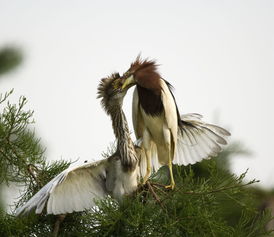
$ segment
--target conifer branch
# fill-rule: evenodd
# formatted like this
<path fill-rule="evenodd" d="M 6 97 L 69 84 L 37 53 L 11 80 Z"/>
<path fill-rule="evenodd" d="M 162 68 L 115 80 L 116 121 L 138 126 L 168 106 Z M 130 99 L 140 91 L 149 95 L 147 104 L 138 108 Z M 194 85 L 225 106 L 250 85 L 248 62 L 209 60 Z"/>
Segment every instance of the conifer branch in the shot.
<path fill-rule="evenodd" d="M 38 179 L 36 174 L 34 173 L 33 168 L 37 169 L 35 170 L 38 171 L 38 169 L 35 165 L 31 164 L 28 164 L 27 166 L 27 170 L 30 175 L 36 182 L 37 186 L 41 188 L 42 186 L 39 180 Z"/>
<path fill-rule="evenodd" d="M 214 193 L 222 192 L 224 191 L 238 188 L 238 189 L 243 187 L 248 186 L 255 183 L 259 182 L 259 181 L 254 179 L 254 180 L 251 181 L 247 183 L 243 184 L 238 184 L 230 186 L 224 186 L 217 189 L 209 190 L 211 191 L 200 192 L 196 192 L 192 191 L 182 192 L 182 194 L 193 195 L 208 195 Z M 181 186 L 173 191 L 173 193 L 180 191 L 183 187 L 184 186 Z M 162 202 L 172 197 L 170 195 L 163 199 L 162 198 Z"/>
<path fill-rule="evenodd" d="M 226 187 L 224 186 L 220 188 L 209 191 L 201 192 L 192 192 L 194 191 L 183 192 L 183 194 L 200 195 L 206 195 L 214 193 L 221 192 L 228 190 L 234 189 L 236 188 L 240 188 L 250 185 L 254 183 L 258 182 L 260 181 L 254 180 L 251 181 L 245 184 L 238 185 L 234 185 Z"/>
<path fill-rule="evenodd" d="M 245 173 L 238 178 L 230 172 L 224 171 L 212 160 L 193 165 L 193 170 L 202 166 L 203 175 L 199 172 L 191 172 L 192 168 L 180 166 L 177 173 L 175 190 L 166 190 L 164 185 L 156 182 L 163 182 L 169 177 L 163 172 L 154 177 L 155 183 L 150 181 L 144 186 L 140 187 L 139 195 L 133 195 L 129 198 L 125 198 L 122 204 L 111 199 L 102 200 L 92 211 L 88 211 L 55 216 L 47 215 L 36 216 L 31 215 L 27 218 L 16 218 L 12 215 L 0 213 L 0 236 L 111 236 L 251 236 L 261 236 L 267 233 L 264 229 L 270 218 L 265 212 L 258 214 L 257 205 L 250 196 L 250 189 L 245 187 L 258 181 L 254 180 L 247 183 L 242 183 Z M 22 97 L 19 102 L 19 106 L 9 104 L 0 113 L 0 169 L 1 180 L 21 182 L 25 185 L 25 189 L 16 206 L 19 206 L 35 194 L 40 187 L 68 167 L 69 162 L 62 161 L 46 163 L 39 141 L 35 139 L 34 133 L 28 132 L 28 126 L 31 122 L 32 111 L 24 112 L 25 99 Z M 7 94 L 0 96 L 0 104 L 8 98 Z"/>

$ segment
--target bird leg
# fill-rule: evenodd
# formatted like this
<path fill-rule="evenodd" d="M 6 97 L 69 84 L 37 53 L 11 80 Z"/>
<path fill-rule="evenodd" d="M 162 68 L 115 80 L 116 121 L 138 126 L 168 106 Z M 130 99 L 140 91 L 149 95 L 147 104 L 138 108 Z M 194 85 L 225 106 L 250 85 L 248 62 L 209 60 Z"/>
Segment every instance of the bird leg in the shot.
<path fill-rule="evenodd" d="M 170 155 L 170 151 L 169 154 L 168 161 L 168 165 L 170 173 L 170 177 L 171 181 L 170 185 L 165 186 L 165 188 L 173 190 L 175 186 L 175 183 L 173 175 L 172 164 L 172 160 Z"/>
<path fill-rule="evenodd" d="M 52 234 L 53 237 L 57 237 L 58 235 L 61 223 L 62 223 L 66 216 L 66 214 L 61 214 L 63 215 L 58 215 L 58 216 L 54 225 L 54 228 Z"/>
<path fill-rule="evenodd" d="M 151 172 L 151 166 L 150 151 L 146 149 L 145 148 L 146 162 L 147 166 L 145 178 L 144 176 L 143 180 L 143 184 L 145 184 L 150 176 Z"/>

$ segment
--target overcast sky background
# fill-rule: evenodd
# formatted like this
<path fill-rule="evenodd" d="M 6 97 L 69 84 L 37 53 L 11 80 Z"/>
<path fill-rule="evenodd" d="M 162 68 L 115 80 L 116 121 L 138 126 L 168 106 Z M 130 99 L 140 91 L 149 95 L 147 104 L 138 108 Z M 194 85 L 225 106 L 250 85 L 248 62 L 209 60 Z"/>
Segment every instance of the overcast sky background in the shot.
<path fill-rule="evenodd" d="M 248 158 L 238 156 L 233 158 L 233 169 L 238 175 L 249 168 L 248 178 L 258 178 L 265 187 L 274 187 L 274 159 L 273 155 L 274 113 L 274 4 L 273 0 L 179 1 L 76 1 L 0 0 L 0 47 L 8 45 L 17 45 L 23 49 L 25 57 L 24 62 L 19 69 L 0 79 L 0 91 L 4 92 L 14 87 L 15 92 L 12 98 L 16 99 L 23 94 L 29 99 L 28 107 L 34 110 L 35 126 L 37 135 L 42 138 L 43 145 L 47 148 L 46 155 L 50 160 L 63 159 L 97 160 L 101 158 L 101 154 L 114 139 L 109 117 L 104 113 L 96 96 L 99 80 L 115 71 L 125 72 L 140 51 L 143 57 L 157 58 L 162 76 L 173 84 L 178 105 L 181 113 L 197 112 L 203 114 L 207 122 L 215 122 L 231 131 L 232 135 L 231 141 L 241 141 L 253 152 L 253 156 Z M 131 90 L 126 99 L 124 107 L 131 127 Z"/>

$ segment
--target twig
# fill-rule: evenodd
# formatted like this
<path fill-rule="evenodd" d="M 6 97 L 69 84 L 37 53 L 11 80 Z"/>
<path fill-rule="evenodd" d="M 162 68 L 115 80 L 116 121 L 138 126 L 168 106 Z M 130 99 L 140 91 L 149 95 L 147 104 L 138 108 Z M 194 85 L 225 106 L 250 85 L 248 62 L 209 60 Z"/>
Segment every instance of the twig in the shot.
<path fill-rule="evenodd" d="M 209 194 L 223 191 L 236 188 L 241 188 L 245 186 L 247 186 L 255 182 L 259 182 L 257 181 L 253 181 L 249 182 L 245 184 L 239 185 L 235 185 L 226 187 L 222 187 L 218 189 L 210 190 L 212 191 L 202 192 L 193 192 L 191 191 L 187 192 L 183 192 L 183 194 L 187 194 L 200 195 L 207 195 Z"/>
<path fill-rule="evenodd" d="M 0 151 L 3 156 L 11 163 L 12 161 L 11 160 L 1 148 L 0 147 Z"/>
<path fill-rule="evenodd" d="M 200 192 L 196 192 L 190 191 L 184 192 L 181 194 L 194 195 L 206 195 L 218 192 L 220 192 L 231 189 L 238 188 L 243 188 L 241 187 L 247 186 L 255 182 L 259 182 L 255 180 L 252 181 L 245 184 L 239 185 L 235 185 L 227 187 L 222 187 L 218 189 L 210 190 L 212 191 Z M 183 186 L 182 186 L 177 189 L 173 191 L 176 192 L 177 192 L 181 190 Z M 163 199 L 162 198 L 162 202 L 163 202 L 169 198 L 171 197 L 169 196 L 168 196 Z"/>
<path fill-rule="evenodd" d="M 6 141 L 10 148 L 10 149 L 15 155 L 18 160 L 22 161 L 23 164 L 27 166 L 27 164 L 25 160 L 24 161 L 23 157 L 20 157 L 22 156 L 18 154 L 16 150 L 15 150 L 13 146 L 10 142 L 8 138 L 6 138 Z"/>
<path fill-rule="evenodd" d="M 157 203 L 164 209 L 164 207 L 161 201 L 158 196 L 155 192 L 149 181 L 145 182 L 147 183 L 148 187 Z"/>
<path fill-rule="evenodd" d="M 151 185 L 161 192 L 162 193 L 166 195 L 167 195 L 167 192 L 163 191 L 163 189 L 162 189 L 156 185 L 151 183 Z M 166 190 L 165 188 L 164 190 Z M 164 186 L 164 185 L 163 184 L 163 186 Z"/>
<path fill-rule="evenodd" d="M 25 165 L 28 172 L 35 181 L 40 188 L 41 186 L 41 185 L 39 181 L 33 171 L 32 168 L 33 166 L 37 171 L 38 169 L 35 165 L 31 164 L 27 164 L 23 157 L 17 153 L 17 152 L 14 148 L 13 146 L 7 138 L 6 141 L 9 146 L 11 150 L 14 154 L 17 159 L 19 160 Z"/>
<path fill-rule="evenodd" d="M 40 182 L 37 177 L 32 168 L 33 168 L 37 169 L 35 170 L 38 171 L 38 169 L 35 165 L 31 164 L 30 163 L 27 167 L 27 169 L 32 178 L 33 178 L 38 186 L 39 187 L 41 187 L 42 186 Z"/>
<path fill-rule="evenodd" d="M 16 112 L 13 117 L 10 125 L 10 129 L 8 130 L 7 137 L 6 136 L 7 140 L 9 140 L 12 133 L 12 129 L 13 130 L 15 126 L 14 126 L 16 122 L 16 119 L 21 111 L 26 102 L 26 99 L 23 97 L 22 96 L 19 102 L 19 106 Z"/>
<path fill-rule="evenodd" d="M 159 183 L 149 182 L 152 184 L 150 185 L 162 187 L 165 188 L 165 185 Z"/>
<path fill-rule="evenodd" d="M 0 94 L 0 104 L 4 102 L 13 92 L 13 89 L 11 90 L 10 91 L 5 93 L 3 97 L 3 94 Z"/>

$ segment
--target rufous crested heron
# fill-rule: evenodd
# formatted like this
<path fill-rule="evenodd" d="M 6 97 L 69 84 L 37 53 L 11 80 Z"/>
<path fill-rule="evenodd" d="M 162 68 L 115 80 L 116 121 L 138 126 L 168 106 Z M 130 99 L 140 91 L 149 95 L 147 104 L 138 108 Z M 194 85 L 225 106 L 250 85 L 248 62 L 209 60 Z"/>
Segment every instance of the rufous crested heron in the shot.
<path fill-rule="evenodd" d="M 175 185 L 172 170 L 172 163 L 182 165 L 193 164 L 207 158 L 217 155 L 222 149 L 222 145 L 227 144 L 225 138 L 231 134 L 228 131 L 218 126 L 205 123 L 201 120 L 202 115 L 196 114 L 186 114 L 181 116 L 178 109 L 175 98 L 172 92 L 172 87 L 170 83 L 163 79 L 157 70 L 157 64 L 152 60 L 142 60 L 139 55 L 136 60 L 131 64 L 129 68 L 122 77 L 122 88 L 126 90 L 132 86 L 136 85 L 133 96 L 132 107 L 132 116 L 134 129 L 136 137 L 144 150 L 146 155 L 147 170 L 145 175 L 143 181 L 146 182 L 155 166 L 155 157 L 161 165 L 168 165 L 170 173 L 171 183 L 165 187 L 173 189 Z"/>

